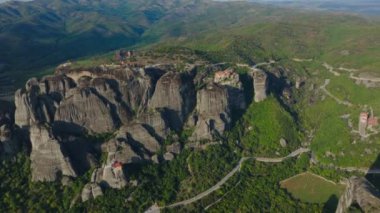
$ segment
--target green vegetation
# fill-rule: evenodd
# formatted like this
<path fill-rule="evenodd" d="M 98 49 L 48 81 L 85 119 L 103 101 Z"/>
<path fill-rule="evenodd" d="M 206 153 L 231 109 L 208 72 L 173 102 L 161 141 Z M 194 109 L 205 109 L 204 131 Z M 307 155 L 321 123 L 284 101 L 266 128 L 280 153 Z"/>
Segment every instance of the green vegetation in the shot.
<path fill-rule="evenodd" d="M 242 212 L 275 212 L 279 210 L 286 212 L 295 212 L 299 211 L 304 212 L 321 212 L 324 206 L 320 204 L 312 204 L 304 203 L 291 197 L 285 190 L 280 187 L 279 182 L 283 179 L 290 177 L 304 170 L 309 165 L 296 161 L 290 160 L 279 164 L 267 164 L 251 161 L 247 161 L 244 165 L 241 171 L 235 178 L 231 179 L 227 185 L 223 187 L 217 192 L 213 194 L 201 201 L 185 208 L 186 211 L 194 211 L 202 209 L 211 204 L 216 203 L 209 208 L 209 212 L 229 212 L 233 211 Z"/>
<path fill-rule="evenodd" d="M 308 172 L 306 173 L 302 173 L 288 179 L 284 180 L 280 183 L 281 187 L 286 189 L 290 193 L 291 193 L 294 198 L 299 199 L 304 202 L 315 203 L 326 203 L 332 195 L 334 195 L 339 198 L 341 194 L 345 188 L 345 186 L 336 184 L 314 174 Z"/>
<path fill-rule="evenodd" d="M 245 150 L 260 156 L 261 155 L 267 155 L 274 156 L 274 152 L 279 152 L 283 156 L 298 148 L 300 144 L 300 134 L 298 130 L 296 122 L 288 112 L 283 109 L 278 101 L 274 97 L 270 97 L 266 100 L 259 103 L 254 103 L 249 106 L 237 128 L 241 127 L 241 143 L 244 147 Z M 281 148 L 280 141 L 281 138 L 285 139 L 289 145 L 285 148 Z M 233 131 L 239 131 L 238 129 Z"/>
<path fill-rule="evenodd" d="M 33 212 L 48 211 L 53 211 L 62 212 L 68 209 L 72 201 L 81 190 L 84 185 L 90 179 L 90 171 L 81 177 L 77 178 L 70 186 L 62 186 L 60 182 L 52 183 L 31 183 L 30 166 L 30 161 L 26 154 L 27 153 L 19 153 L 14 159 L 10 160 L 1 161 L 0 176 L 1 183 L 0 186 L 0 212 L 16 212 L 26 210 Z"/>

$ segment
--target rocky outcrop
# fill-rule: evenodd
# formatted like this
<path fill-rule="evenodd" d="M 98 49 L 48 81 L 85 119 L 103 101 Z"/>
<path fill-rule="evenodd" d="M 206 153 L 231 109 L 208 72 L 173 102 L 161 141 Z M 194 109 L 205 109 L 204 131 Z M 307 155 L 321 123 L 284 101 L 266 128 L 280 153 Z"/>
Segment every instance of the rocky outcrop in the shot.
<path fill-rule="evenodd" d="M 263 71 L 259 69 L 253 69 L 251 74 L 253 79 L 254 94 L 254 98 L 255 102 L 260 102 L 266 99 L 267 95 L 267 89 L 268 85 L 267 78 L 267 74 Z"/>
<path fill-rule="evenodd" d="M 43 125 L 32 125 L 30 129 L 30 139 L 32 144 L 31 159 L 32 181 L 53 181 L 57 180 L 60 175 L 76 177 L 76 174 L 74 170 L 68 157 L 66 157 L 63 148 L 57 139 L 54 138 L 49 128 Z"/>
<path fill-rule="evenodd" d="M 130 145 L 125 141 L 121 139 L 112 139 L 106 143 L 102 145 L 102 152 L 108 153 L 107 154 L 107 159 L 106 164 L 111 164 L 115 161 L 119 162 L 123 164 L 138 163 L 144 160 L 145 156 L 141 156 L 139 153 L 142 153 L 142 151 L 138 149 L 139 154 L 134 150 L 133 149 L 131 145 Z"/>
<path fill-rule="evenodd" d="M 120 83 L 120 93 L 121 91 L 123 101 L 131 108 L 131 110 L 137 114 L 143 113 L 146 109 L 148 105 L 148 102 L 151 97 L 154 90 L 154 84 L 152 78 L 147 74 L 146 74 L 144 69 L 139 69 L 134 71 L 128 69 L 128 78 L 124 81 Z"/>
<path fill-rule="evenodd" d="M 56 100 L 59 101 L 63 98 L 66 97 L 66 94 L 71 88 L 75 87 L 75 82 L 70 78 L 66 76 L 62 75 L 56 75 L 54 76 L 48 76 L 44 77 L 39 81 L 39 85 L 40 91 L 43 94 L 48 94 Z"/>
<path fill-rule="evenodd" d="M 0 118 L 0 157 L 2 154 L 6 155 L 10 155 L 14 154 L 16 148 L 15 145 L 12 140 L 12 126 L 8 123 L 2 123 Z"/>
<path fill-rule="evenodd" d="M 189 140 L 195 141 L 204 140 L 212 140 L 216 136 L 220 136 L 224 131 L 228 129 L 230 122 L 230 114 L 228 100 L 228 93 L 226 88 L 222 86 L 215 84 L 209 84 L 204 88 L 197 92 L 197 100 L 196 113 L 191 118 L 194 122 L 194 131 Z"/>
<path fill-rule="evenodd" d="M 94 183 L 97 183 L 106 187 L 112 187 L 110 188 L 120 189 L 126 186 L 127 184 L 127 180 L 122 169 L 118 167 L 114 167 L 112 162 L 112 164 L 107 164 L 105 165 L 101 168 L 96 169 L 92 175 L 91 181 Z"/>
<path fill-rule="evenodd" d="M 341 197 L 339 201 L 336 213 L 343 213 L 348 212 L 349 207 L 354 204 L 357 204 L 363 212 L 380 212 L 380 193 L 369 181 L 362 177 L 362 178 L 357 177 L 353 177 L 348 180 L 346 189 L 344 193 Z"/>
<path fill-rule="evenodd" d="M 172 160 L 180 153 L 182 146 L 178 143 L 166 147 L 161 147 L 169 136 L 175 138 L 183 129 L 185 124 L 194 131 L 190 138 L 192 141 L 209 140 L 222 137 L 223 132 L 230 127 L 230 118 L 231 110 L 241 110 L 246 108 L 244 90 L 239 74 L 231 70 L 227 72 L 227 77 L 213 82 L 212 75 L 218 67 L 207 68 L 205 73 L 200 72 L 193 66 L 182 72 L 175 72 L 176 66 L 103 65 L 87 69 L 76 69 L 69 65 L 61 65 L 54 76 L 48 76 L 38 80 L 34 78 L 28 81 L 24 88 L 17 91 L 15 99 L 16 107 L 15 123 L 24 130 L 31 132 L 32 150 L 32 169 L 34 181 L 52 181 L 57 179 L 60 173 L 66 176 L 74 176 L 85 173 L 90 168 L 99 167 L 94 174 L 93 183 L 101 183 L 114 188 L 123 188 L 127 182 L 121 167 L 126 164 L 138 163 L 144 161 L 162 162 L 164 160 Z M 98 145 L 87 143 L 88 136 L 109 135 L 104 133 L 115 133 L 114 138 L 103 145 L 100 150 Z M 98 156 L 100 151 L 107 152 L 107 161 L 100 167 L 94 156 Z M 0 128 L 0 135 L 9 136 L 8 126 Z M 75 161 L 75 173 L 71 165 Z M 84 191 L 85 197 L 89 195 L 88 190 Z M 196 83 L 198 91 L 194 90 Z"/>
<path fill-rule="evenodd" d="M 74 128 L 77 126 L 86 128 L 88 131 L 96 133 L 105 133 L 114 131 L 117 125 L 117 121 L 114 115 L 108 102 L 104 100 L 96 94 L 97 93 L 89 88 L 79 89 L 81 88 L 77 88 L 70 90 L 70 96 L 62 101 L 57 109 L 55 116 L 55 122 L 62 124 L 63 128 L 67 128 L 67 131 L 70 131 L 70 128 Z"/>
<path fill-rule="evenodd" d="M 151 135 L 147 129 L 141 124 L 132 124 L 130 125 L 121 127 L 119 131 L 118 130 L 117 138 L 122 138 L 126 140 L 131 146 L 138 148 L 142 148 L 147 151 L 151 153 L 155 153 L 159 150 L 161 146 L 159 142 L 155 137 Z"/>
<path fill-rule="evenodd" d="M 144 124 L 144 126 L 149 132 L 152 135 L 160 141 L 163 141 L 164 138 L 166 138 L 170 130 L 170 128 L 168 122 L 165 117 L 164 113 L 158 110 L 152 110 L 148 112 L 139 116 L 138 118 L 138 122 L 142 124 Z"/>
<path fill-rule="evenodd" d="M 165 117 L 169 122 L 170 127 L 176 131 L 180 131 L 186 117 L 189 113 L 193 110 L 195 101 L 195 93 L 193 84 L 191 79 L 184 74 L 172 72 L 168 72 L 161 77 L 158 81 L 156 85 L 155 91 L 149 103 L 149 107 L 152 109 L 160 109 L 165 115 Z"/>
<path fill-rule="evenodd" d="M 89 183 L 84 186 L 84 187 L 81 194 L 82 202 L 86 202 L 88 200 L 92 199 L 96 199 L 98 197 L 103 195 L 103 192 L 101 188 L 98 184 L 94 183 Z"/>

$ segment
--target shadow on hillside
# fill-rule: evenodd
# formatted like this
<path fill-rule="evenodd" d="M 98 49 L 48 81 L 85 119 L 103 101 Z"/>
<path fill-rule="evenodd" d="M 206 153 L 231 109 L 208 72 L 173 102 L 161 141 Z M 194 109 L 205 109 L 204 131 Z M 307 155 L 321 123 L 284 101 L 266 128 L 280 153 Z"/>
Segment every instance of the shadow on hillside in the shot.
<path fill-rule="evenodd" d="M 331 195 L 327 202 L 325 204 L 322 210 L 323 213 L 333 213 L 335 212 L 338 205 L 339 199 L 335 194 L 333 195 Z"/>
<path fill-rule="evenodd" d="M 379 190 L 380 190 L 380 174 L 366 174 L 365 178 L 370 182 Z M 370 166 L 370 170 L 379 169 L 380 169 L 380 155 L 379 153 L 376 159 L 372 165 Z"/>

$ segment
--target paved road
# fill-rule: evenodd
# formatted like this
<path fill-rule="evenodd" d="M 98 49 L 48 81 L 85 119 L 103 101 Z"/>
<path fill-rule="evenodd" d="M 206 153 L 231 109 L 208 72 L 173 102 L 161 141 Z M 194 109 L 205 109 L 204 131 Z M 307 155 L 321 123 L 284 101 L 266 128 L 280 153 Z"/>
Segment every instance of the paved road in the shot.
<path fill-rule="evenodd" d="M 279 163 L 289 158 L 295 157 L 303 153 L 308 152 L 311 150 L 307 148 L 299 148 L 291 153 L 287 156 L 282 158 L 275 158 L 245 157 L 241 158 L 238 164 L 222 179 L 216 184 L 207 190 L 199 194 L 192 198 L 172 204 L 167 206 L 161 207 L 154 205 L 144 212 L 147 213 L 156 213 L 160 212 L 161 209 L 168 208 L 172 208 L 185 205 L 188 205 L 197 201 L 207 196 L 217 190 L 224 184 L 241 169 L 242 164 L 247 160 L 250 159 L 254 159 L 261 162 L 268 162 Z"/>
<path fill-rule="evenodd" d="M 288 155 L 288 156 L 280 158 L 271 158 L 259 157 L 255 157 L 255 160 L 261 162 L 274 163 L 278 163 L 282 162 L 287 159 L 295 157 L 303 153 L 310 152 L 310 149 L 308 148 L 299 148 Z"/>
<path fill-rule="evenodd" d="M 192 198 L 166 206 L 166 208 L 171 208 L 183 205 L 187 205 L 197 201 L 207 196 L 213 192 L 217 190 L 230 179 L 233 175 L 239 171 L 240 171 L 242 164 L 247 160 L 251 158 L 249 157 L 243 157 L 239 162 L 235 168 L 230 172 L 221 180 L 215 185 L 207 190 L 199 194 Z"/>
<path fill-rule="evenodd" d="M 160 209 L 169 208 L 173 208 L 178 206 L 187 205 L 197 201 L 207 196 L 217 190 L 230 179 L 233 175 L 239 171 L 240 171 L 242 164 L 247 160 L 252 158 L 250 157 L 243 157 L 239 162 L 236 167 L 234 167 L 232 171 L 231 171 L 221 180 L 218 183 L 207 190 L 199 194 L 192 198 L 163 207 L 159 207 L 155 205 L 148 209 L 145 213 L 155 213 L 160 212 Z"/>

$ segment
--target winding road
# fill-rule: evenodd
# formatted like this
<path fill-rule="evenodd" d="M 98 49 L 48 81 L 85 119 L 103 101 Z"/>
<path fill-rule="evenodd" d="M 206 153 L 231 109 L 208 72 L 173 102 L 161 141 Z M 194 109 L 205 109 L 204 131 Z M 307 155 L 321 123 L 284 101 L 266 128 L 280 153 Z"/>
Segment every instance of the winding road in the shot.
<path fill-rule="evenodd" d="M 189 199 L 172 204 L 168 205 L 169 206 L 160 207 L 156 205 L 154 205 L 144 212 L 147 213 L 158 213 L 162 209 L 168 208 L 172 208 L 180 206 L 188 205 L 197 201 L 207 196 L 217 190 L 223 185 L 232 177 L 238 172 L 240 171 L 242 165 L 246 160 L 250 159 L 254 159 L 260 162 L 275 163 L 280 163 L 289 158 L 292 158 L 297 156 L 303 153 L 308 152 L 311 150 L 307 148 L 299 148 L 291 153 L 287 156 L 282 158 L 274 158 L 252 157 L 242 157 L 237 165 L 224 177 L 217 183 L 213 186 L 205 191 Z"/>

